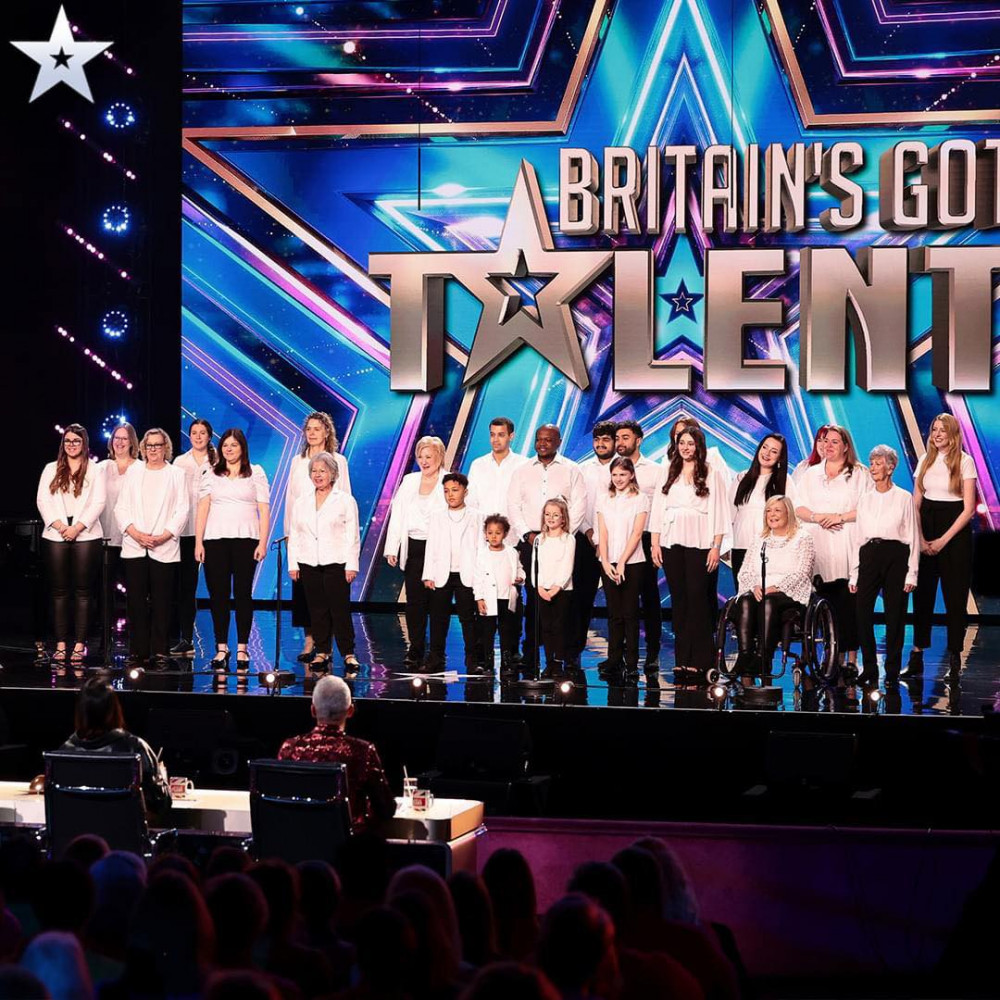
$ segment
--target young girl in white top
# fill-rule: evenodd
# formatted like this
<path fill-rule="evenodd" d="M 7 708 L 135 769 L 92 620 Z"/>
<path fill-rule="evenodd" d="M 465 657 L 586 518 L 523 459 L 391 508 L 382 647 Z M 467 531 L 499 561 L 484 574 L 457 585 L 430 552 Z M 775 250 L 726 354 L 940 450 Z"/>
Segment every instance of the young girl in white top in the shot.
<path fill-rule="evenodd" d="M 485 519 L 484 528 L 486 546 L 477 549 L 473 588 L 480 618 L 484 673 L 492 674 L 494 659 L 494 642 L 498 629 L 500 636 L 501 664 L 501 679 L 509 678 L 517 671 L 512 661 L 516 654 L 521 624 L 520 618 L 521 606 L 520 584 L 525 580 L 517 550 L 506 543 L 510 530 L 510 522 L 503 514 L 491 514 Z"/>
<path fill-rule="evenodd" d="M 184 471 L 189 500 L 189 515 L 180 538 L 180 560 L 178 574 L 178 602 L 177 643 L 169 650 L 172 657 L 194 658 L 195 649 L 193 644 L 199 564 L 195 557 L 195 534 L 202 476 L 211 472 L 218 459 L 213 442 L 214 432 L 210 421 L 198 417 L 189 424 L 188 432 L 191 448 L 175 460 L 174 466 Z"/>
<path fill-rule="evenodd" d="M 610 464 L 610 487 L 598 494 L 595 507 L 598 533 L 598 552 L 608 612 L 608 652 L 609 668 L 616 673 L 623 670 L 626 681 L 635 681 L 638 677 L 639 643 L 639 596 L 645 558 L 641 542 L 650 507 L 649 498 L 638 489 L 633 461 L 617 456 Z"/>
<path fill-rule="evenodd" d="M 310 463 L 312 458 L 322 453 L 331 454 L 337 466 L 336 487 L 338 491 L 349 496 L 352 492 L 348 465 L 345 458 L 339 451 L 339 443 L 331 415 L 324 412 L 316 411 L 309 414 L 303 422 L 300 451 L 292 460 L 289 471 L 284 504 L 284 535 L 290 536 L 292 511 L 298 498 L 304 494 L 313 495 L 314 488 L 310 478 Z M 310 661 L 313 655 L 314 639 L 311 628 L 309 604 L 305 597 L 303 583 L 295 579 L 292 586 L 292 626 L 304 629 L 304 647 L 297 659 L 302 662 Z"/>
<path fill-rule="evenodd" d="M 213 470 L 202 478 L 196 529 L 195 558 L 204 564 L 210 599 L 217 652 L 212 662 L 218 676 L 224 676 L 228 669 L 230 652 L 228 645 L 231 589 L 235 605 L 238 679 L 245 682 L 250 665 L 247 649 L 253 619 L 252 592 L 255 564 L 265 558 L 269 528 L 269 489 L 266 475 L 260 466 L 251 464 L 246 439 L 242 430 L 233 427 L 222 434 L 219 448 L 220 458 Z"/>
<path fill-rule="evenodd" d="M 86 644 L 91 608 L 101 563 L 102 531 L 100 518 L 105 505 L 105 479 L 96 465 L 89 462 L 89 438 L 86 429 L 75 423 L 65 427 L 56 461 L 46 464 L 39 481 L 36 502 L 44 527 L 42 537 L 42 557 L 52 596 L 52 615 L 56 646 L 51 660 L 58 665 L 65 665 L 67 654 L 67 640 L 72 632 L 75 642 L 70 659 L 74 666 L 82 666 L 87 653 Z"/>
<path fill-rule="evenodd" d="M 946 612 L 949 671 L 960 670 L 972 569 L 972 535 L 971 522 L 975 512 L 977 472 L 972 457 L 962 450 L 961 429 L 955 417 L 944 412 L 934 418 L 927 441 L 926 453 L 918 468 L 914 490 L 914 501 L 918 511 L 921 550 L 914 604 L 914 646 L 904 676 L 918 676 L 923 670 L 923 650 L 930 645 L 931 625 L 939 579 Z"/>
<path fill-rule="evenodd" d="M 575 558 L 575 536 L 569 532 L 570 522 L 569 508 L 565 499 L 558 497 L 548 500 L 544 505 L 542 515 L 542 530 L 534 547 L 531 580 L 537 592 L 540 636 L 546 652 L 546 666 L 541 678 L 554 680 L 563 676 L 569 634 L 573 569 Z"/>

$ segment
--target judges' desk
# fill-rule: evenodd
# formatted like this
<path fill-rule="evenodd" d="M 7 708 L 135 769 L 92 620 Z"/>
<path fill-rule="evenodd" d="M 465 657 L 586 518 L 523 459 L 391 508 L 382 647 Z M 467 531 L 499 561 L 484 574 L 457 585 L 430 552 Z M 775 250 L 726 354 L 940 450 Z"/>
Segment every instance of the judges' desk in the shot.
<path fill-rule="evenodd" d="M 445 875 L 455 870 L 477 871 L 478 842 L 485 834 L 483 802 L 459 799 L 436 799 L 427 811 L 416 811 L 397 798 L 397 813 L 383 831 L 389 841 L 391 859 L 397 864 L 422 863 Z M 207 833 L 249 836 L 251 832 L 249 795 L 247 791 L 207 789 L 194 789 L 184 798 L 174 799 L 171 821 L 180 829 L 192 829 Z M 0 824 L 25 825 L 45 825 L 44 795 L 30 792 L 27 782 L 0 781 Z"/>

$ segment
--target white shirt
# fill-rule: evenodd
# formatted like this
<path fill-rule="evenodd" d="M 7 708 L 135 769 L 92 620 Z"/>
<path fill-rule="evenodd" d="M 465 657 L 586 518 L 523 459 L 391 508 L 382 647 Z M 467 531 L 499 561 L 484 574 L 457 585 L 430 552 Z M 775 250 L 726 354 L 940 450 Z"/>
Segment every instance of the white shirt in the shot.
<path fill-rule="evenodd" d="M 297 455 L 292 458 L 289 470 L 284 505 L 284 532 L 287 536 L 290 532 L 291 512 L 298 498 L 305 494 L 314 495 L 314 486 L 310 478 L 309 465 L 311 458 L 307 456 Z M 333 456 L 338 472 L 333 488 L 348 495 L 352 495 L 349 470 L 346 458 L 337 451 Z"/>
<path fill-rule="evenodd" d="M 182 531 L 182 537 L 193 537 L 196 531 L 197 509 L 200 496 L 201 477 L 212 470 L 212 464 L 206 453 L 203 461 L 199 464 L 192 449 L 175 459 L 173 466 L 182 470 L 185 474 L 189 500 L 189 518 Z"/>
<path fill-rule="evenodd" d="M 180 559 L 179 537 L 189 514 L 187 485 L 184 471 L 170 464 L 158 469 L 150 469 L 144 462 L 136 461 L 129 469 L 125 476 L 114 512 L 119 531 L 122 537 L 122 558 L 127 559 L 148 557 L 160 563 L 177 563 Z M 172 537 L 151 549 L 145 549 L 126 532 L 133 524 L 137 531 L 159 536 L 167 532 Z"/>
<path fill-rule="evenodd" d="M 269 488 L 266 474 L 261 466 L 252 464 L 250 477 L 231 477 L 210 472 L 202 477 L 200 487 L 200 499 L 210 498 L 211 502 L 203 540 L 212 540 L 226 538 L 260 538 L 260 525 L 257 504 L 269 504 Z"/>
<path fill-rule="evenodd" d="M 597 500 L 596 511 L 599 516 L 598 525 L 603 518 L 608 560 L 615 566 L 623 554 L 632 535 L 637 518 L 650 511 L 650 497 L 641 492 L 635 494 L 625 493 L 610 494 L 607 490 Z M 641 540 L 627 561 L 629 565 L 643 562 L 645 558 Z"/>
<path fill-rule="evenodd" d="M 468 473 L 469 491 L 467 498 L 467 504 L 487 514 L 497 513 L 508 517 L 508 495 L 511 479 L 516 469 L 525 464 L 528 459 L 509 450 L 507 456 L 499 463 L 495 460 L 492 452 L 477 458 L 471 463 Z"/>
<path fill-rule="evenodd" d="M 73 495 L 72 486 L 66 491 L 51 493 L 50 486 L 55 477 L 57 465 L 55 461 L 46 464 L 40 477 L 35 501 L 44 526 L 42 537 L 50 541 L 63 542 L 64 540 L 57 530 L 51 526 L 56 520 L 68 524 L 71 517 L 74 525 L 81 522 L 87 527 L 77 537 L 77 541 L 99 540 L 104 537 L 100 519 L 106 503 L 105 490 L 105 478 L 98 463 L 89 462 L 79 498 Z"/>
<path fill-rule="evenodd" d="M 922 487 L 924 498 L 933 501 L 958 502 L 963 500 L 962 493 L 952 493 L 950 486 L 950 475 L 944 455 L 938 452 L 934 462 L 924 473 Z M 969 454 L 962 452 L 960 471 L 961 480 L 977 480 L 977 473 L 974 461 Z M 921 460 L 921 464 L 926 463 L 926 456 Z"/>
<path fill-rule="evenodd" d="M 827 478 L 825 460 L 807 469 L 798 485 L 800 506 L 805 507 L 814 513 L 848 513 L 856 510 L 861 496 L 873 487 L 867 467 L 856 464 L 849 479 L 843 471 L 832 479 Z M 812 536 L 816 552 L 815 571 L 825 582 L 850 579 L 851 555 L 855 544 L 856 523 L 845 523 L 840 530 L 829 530 L 815 524 L 803 522 L 804 527 Z"/>
<path fill-rule="evenodd" d="M 745 470 L 737 475 L 730 489 L 730 502 L 732 509 L 733 529 L 732 548 L 746 550 L 754 547 L 764 528 L 764 512 L 766 504 L 765 492 L 773 473 L 762 471 L 750 494 L 742 505 L 736 506 L 735 502 L 736 494 L 740 484 L 750 470 Z M 794 508 L 799 507 L 798 490 L 791 476 L 786 475 L 785 495 L 791 500 Z"/>
<path fill-rule="evenodd" d="M 791 472 L 790 475 L 797 487 L 801 485 L 801 479 L 811 466 L 808 463 L 808 458 L 807 458 L 800 461 Z"/>
<path fill-rule="evenodd" d="M 100 462 L 98 468 L 105 477 L 105 490 L 106 502 L 100 518 L 104 537 L 108 540 L 110 545 L 120 547 L 122 543 L 122 533 L 118 526 L 115 510 L 124 480 L 125 476 L 136 463 L 130 463 L 124 473 L 119 473 L 117 462 L 113 457 Z"/>
<path fill-rule="evenodd" d="M 586 512 L 578 530 L 585 532 L 589 530 L 594 530 L 593 542 L 596 548 L 598 541 L 596 534 L 597 525 L 596 514 L 596 503 L 601 494 L 607 492 L 610 486 L 610 459 L 605 463 L 600 461 L 595 455 L 578 464 L 583 479 L 587 497 L 586 506 Z"/>
<path fill-rule="evenodd" d="M 576 533 L 587 514 L 587 490 L 580 468 L 575 462 L 558 453 L 550 464 L 544 466 L 536 456 L 517 467 L 512 477 L 508 493 L 508 516 L 511 521 L 513 535 L 517 540 L 530 532 L 538 532 L 541 528 L 544 503 L 561 494 L 568 502 L 570 519 L 570 534 Z"/>
<path fill-rule="evenodd" d="M 409 538 L 417 540 L 426 540 L 428 536 L 430 520 L 433 513 L 439 505 L 435 503 L 437 490 L 433 493 L 425 494 L 417 493 L 413 500 L 411 508 L 407 514 L 407 533 Z"/>
<path fill-rule="evenodd" d="M 298 497 L 291 512 L 288 545 L 289 570 L 297 570 L 301 565 L 316 566 L 343 564 L 346 571 L 359 571 L 360 537 L 357 503 L 352 496 L 334 486 L 317 510 L 315 489 Z"/>
<path fill-rule="evenodd" d="M 654 495 L 649 520 L 649 529 L 652 534 L 658 534 L 661 547 L 681 546 L 707 550 L 713 546 L 717 535 L 725 535 L 729 527 L 728 491 L 722 475 L 710 465 L 706 482 L 709 492 L 704 498 L 696 496 L 694 483 L 686 483 L 682 474 L 672 484 L 669 493 L 664 495 L 661 488 Z"/>
<path fill-rule="evenodd" d="M 856 586 L 860 560 L 860 549 L 871 539 L 902 542 L 910 548 L 905 584 L 916 585 L 920 552 L 914 500 L 910 492 L 893 484 L 888 491 L 880 492 L 874 487 L 862 495 L 858 500 L 856 527 L 849 582 Z"/>
<path fill-rule="evenodd" d="M 518 584 L 523 577 L 523 571 L 516 550 L 504 544 L 502 549 L 498 551 L 483 546 L 477 551 L 473 586 L 474 598 L 485 602 L 487 616 L 496 616 L 499 601 L 507 601 L 508 609 L 513 612 L 517 610 Z"/>
<path fill-rule="evenodd" d="M 739 574 L 738 589 L 740 594 L 749 593 L 761 585 L 761 549 L 766 546 L 767 563 L 765 584 L 768 588 L 772 586 L 804 606 L 810 600 L 815 564 L 813 538 L 800 526 L 793 536 L 758 538 L 756 542 L 747 552 Z"/>
<path fill-rule="evenodd" d="M 533 562 L 531 580 L 535 579 L 536 568 L 534 562 L 537 558 L 537 587 L 547 589 L 558 586 L 564 591 L 571 591 L 576 542 L 573 534 L 564 532 L 558 536 L 539 535 L 533 550 Z"/>

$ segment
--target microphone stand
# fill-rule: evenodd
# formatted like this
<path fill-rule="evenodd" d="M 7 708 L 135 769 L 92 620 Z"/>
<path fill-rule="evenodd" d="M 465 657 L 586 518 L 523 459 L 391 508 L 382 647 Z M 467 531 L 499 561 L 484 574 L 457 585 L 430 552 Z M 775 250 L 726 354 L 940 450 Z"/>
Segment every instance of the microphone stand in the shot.
<path fill-rule="evenodd" d="M 111 648 L 112 634 L 111 618 L 114 596 L 111 587 L 109 562 L 110 558 L 108 539 L 102 539 L 102 586 L 103 596 L 102 623 L 103 667 L 110 670 L 115 666 Z"/>
<path fill-rule="evenodd" d="M 538 550 L 542 532 L 538 532 L 532 544 L 532 571 L 533 579 L 535 612 L 533 625 L 534 635 L 534 679 L 537 683 L 540 678 L 540 662 L 541 658 L 540 641 L 540 612 L 541 608 L 538 590 L 538 575 L 539 571 L 538 560 Z"/>
<path fill-rule="evenodd" d="M 765 604 L 766 596 L 766 568 L 768 560 L 767 553 L 767 542 L 765 537 L 761 545 L 761 570 L 760 574 L 761 582 L 761 597 L 758 610 L 758 658 L 760 662 L 760 673 L 762 686 L 765 671 L 764 654 L 766 650 L 766 630 L 767 618 Z"/>
<path fill-rule="evenodd" d="M 282 545 L 288 540 L 286 535 L 272 541 L 271 548 L 277 551 L 276 611 L 274 668 L 276 672 L 279 668 L 281 627 L 282 578 L 283 572 L 283 556 Z"/>

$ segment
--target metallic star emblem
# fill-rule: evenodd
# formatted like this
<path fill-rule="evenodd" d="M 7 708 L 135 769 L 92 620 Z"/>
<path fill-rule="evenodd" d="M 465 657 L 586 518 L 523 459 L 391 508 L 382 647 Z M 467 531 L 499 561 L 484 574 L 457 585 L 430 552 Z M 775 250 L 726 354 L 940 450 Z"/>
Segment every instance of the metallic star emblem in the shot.
<path fill-rule="evenodd" d="M 491 282 L 504 294 L 505 298 L 501 311 L 499 322 L 501 326 L 522 310 L 536 325 L 541 325 L 537 302 L 538 291 L 556 275 L 550 274 L 531 274 L 526 263 L 523 251 L 519 251 L 513 274 L 492 274 L 488 275 Z"/>
<path fill-rule="evenodd" d="M 696 323 L 693 306 L 703 298 L 702 294 L 689 292 L 683 279 L 682 279 L 677 291 L 671 294 L 663 294 L 662 296 L 671 306 L 671 311 L 667 322 L 671 322 L 680 316 L 684 316 Z"/>
<path fill-rule="evenodd" d="M 64 7 L 60 6 L 49 41 L 12 41 L 11 44 L 38 64 L 39 70 L 29 103 L 60 83 L 65 84 L 93 103 L 93 97 L 84 70 L 85 64 L 111 46 L 114 42 L 78 41 L 74 38 Z"/>

